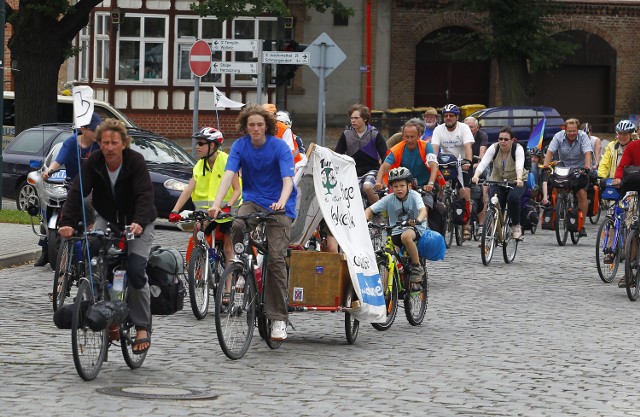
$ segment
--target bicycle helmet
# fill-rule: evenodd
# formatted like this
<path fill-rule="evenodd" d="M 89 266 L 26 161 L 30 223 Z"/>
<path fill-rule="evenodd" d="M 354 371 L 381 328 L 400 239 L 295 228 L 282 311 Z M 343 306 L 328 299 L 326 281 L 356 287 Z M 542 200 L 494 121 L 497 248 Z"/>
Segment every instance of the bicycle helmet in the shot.
<path fill-rule="evenodd" d="M 278 111 L 276 114 L 276 119 L 281 122 L 290 127 L 292 126 L 292 121 L 291 121 L 289 113 L 285 111 Z"/>
<path fill-rule="evenodd" d="M 197 133 L 193 137 L 196 139 L 203 139 L 208 141 L 213 142 L 219 146 L 221 145 L 224 139 L 222 133 L 218 129 L 210 127 L 204 127 Z"/>
<path fill-rule="evenodd" d="M 411 182 L 413 177 L 409 169 L 402 167 L 391 169 L 388 175 L 388 179 L 389 185 L 396 181 L 405 180 Z"/>
<path fill-rule="evenodd" d="M 443 116 L 445 113 L 451 113 L 456 115 L 460 115 L 460 111 L 459 107 L 454 104 L 447 104 L 442 108 L 442 112 Z"/>
<path fill-rule="evenodd" d="M 627 120 L 621 120 L 616 126 L 615 131 L 616 129 L 616 133 L 620 132 L 627 133 L 631 133 L 635 132 L 636 128 L 636 127 L 631 121 Z"/>

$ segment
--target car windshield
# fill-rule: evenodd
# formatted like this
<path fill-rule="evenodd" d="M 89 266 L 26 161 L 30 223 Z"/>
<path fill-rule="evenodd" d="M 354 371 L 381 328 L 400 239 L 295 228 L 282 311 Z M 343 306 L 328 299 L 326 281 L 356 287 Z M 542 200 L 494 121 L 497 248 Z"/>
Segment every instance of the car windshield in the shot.
<path fill-rule="evenodd" d="M 148 163 L 179 163 L 193 166 L 195 162 L 192 157 L 181 148 L 171 142 L 164 139 L 138 136 L 134 136 L 131 148 L 132 149 L 142 154 Z"/>
<path fill-rule="evenodd" d="M 13 140 L 8 146 L 6 150 L 17 153 L 34 154 L 42 154 L 43 147 L 49 140 L 53 132 L 51 130 L 37 129 L 31 129 L 25 131 Z"/>

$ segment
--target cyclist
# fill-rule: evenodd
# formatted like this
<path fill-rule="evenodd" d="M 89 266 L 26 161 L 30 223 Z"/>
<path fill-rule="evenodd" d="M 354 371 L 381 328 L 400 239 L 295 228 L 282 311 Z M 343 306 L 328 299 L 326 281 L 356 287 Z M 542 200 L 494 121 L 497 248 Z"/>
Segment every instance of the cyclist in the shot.
<path fill-rule="evenodd" d="M 446 104 L 442 110 L 443 124 L 437 126 L 434 130 L 431 142 L 437 155 L 442 147 L 442 152 L 451 154 L 459 158 L 464 158 L 471 162 L 473 154 L 472 146 L 475 142 L 473 135 L 469 126 L 458 121 L 460 110 L 455 104 Z M 469 187 L 470 183 L 470 163 L 465 163 L 462 167 L 462 184 L 459 184 L 459 195 L 467 201 L 467 207 L 470 207 L 470 191 Z M 463 238 L 467 240 L 471 239 L 471 233 L 468 221 L 464 226 L 464 233 Z"/>
<path fill-rule="evenodd" d="M 66 172 L 66 176 L 72 180 L 77 176 L 80 168 L 80 162 L 86 160 L 93 152 L 98 150 L 99 146 L 96 142 L 96 130 L 102 119 L 97 113 L 93 113 L 88 125 L 79 128 L 79 134 L 74 133 L 65 140 L 58 154 L 47 170 L 42 173 L 42 179 L 46 181 L 52 172 L 64 165 Z M 48 248 L 48 239 L 46 235 L 39 239 L 38 245 L 42 247 L 42 251 L 38 260 L 33 265 L 37 267 L 44 266 L 49 263 Z M 89 199 L 84 201 L 88 208 L 88 220 L 90 224 L 93 217 Z M 80 161 L 78 158 L 78 146 L 79 148 Z M 56 265 L 50 265 L 55 269 Z"/>
<path fill-rule="evenodd" d="M 592 147 L 593 152 L 593 156 L 592 161 L 594 169 L 597 169 L 602 155 L 602 142 L 600 138 L 592 135 L 592 128 L 590 123 L 583 123 L 579 128 L 584 131 L 590 139 Z"/>
<path fill-rule="evenodd" d="M 598 177 L 606 179 L 615 177 L 615 173 L 624 152 L 628 145 L 632 140 L 632 134 L 636 131 L 636 126 L 628 120 L 621 120 L 616 126 L 616 138 L 607 145 L 598 167 Z M 612 264 L 615 258 L 613 251 L 604 251 L 606 252 L 603 260 L 605 264 Z M 613 240 L 614 230 L 610 230 L 608 242 L 608 248 L 612 248 Z M 619 283 L 626 285 L 623 276 Z M 619 184 L 614 179 L 614 183 Z"/>
<path fill-rule="evenodd" d="M 392 239 L 395 246 L 405 248 L 409 254 L 412 264 L 410 270 L 411 282 L 421 282 L 424 274 L 424 269 L 420 263 L 416 242 L 425 231 L 426 227 L 427 210 L 419 193 L 412 189 L 412 175 L 410 170 L 404 167 L 392 168 L 388 175 L 389 183 L 393 188 L 393 193 L 384 197 L 365 210 L 365 215 L 368 221 L 376 214 L 386 211 L 389 216 L 389 226 L 405 221 L 409 228 L 398 226 L 392 230 Z"/>
<path fill-rule="evenodd" d="M 276 120 L 285 124 L 288 128 L 292 129 L 292 121 L 290 115 L 287 111 L 281 110 L 276 112 Z M 306 157 L 305 152 L 306 154 L 306 149 L 304 145 L 303 141 L 301 137 L 292 132 L 293 137 L 298 147 L 299 152 Z"/>
<path fill-rule="evenodd" d="M 197 142 L 196 152 L 199 159 L 193 169 L 193 175 L 188 184 L 179 197 L 169 217 L 170 222 L 179 222 L 182 218 L 178 213 L 190 197 L 196 209 L 209 210 L 215 199 L 228 158 L 228 154 L 219 149 L 224 140 L 222 133 L 217 129 L 210 127 L 205 127 L 193 136 Z M 241 185 L 239 175 L 235 174 L 232 181 L 232 187 L 225 196 L 223 203 L 228 213 L 231 207 L 237 208 L 241 203 Z M 231 217 L 217 222 L 218 226 L 224 237 L 224 253 L 227 264 L 231 261 L 234 254 L 230 236 L 231 226 Z M 187 253 L 187 259 L 194 244 L 192 235 L 189 241 Z M 206 233 L 209 238 L 211 231 L 208 226 Z M 217 224 L 212 222 L 211 228 Z"/>
<path fill-rule="evenodd" d="M 472 146 L 472 150 L 473 156 L 481 159 L 484 155 L 488 146 L 488 135 L 480 129 L 480 125 L 476 118 L 471 116 L 469 116 L 464 119 L 464 123 L 468 125 L 474 137 L 474 143 Z M 471 199 L 473 202 L 477 214 L 478 228 L 478 232 L 481 236 L 485 218 L 487 206 L 483 203 L 487 200 L 488 187 L 482 187 L 475 184 L 470 187 Z M 474 170 L 477 166 L 476 162 L 473 166 Z M 488 168 L 484 174 L 488 175 Z"/>
<path fill-rule="evenodd" d="M 298 143 L 295 139 L 295 136 L 290 128 L 291 124 L 290 119 L 288 124 L 276 119 L 276 131 L 274 136 L 284 140 L 289 147 L 291 151 L 293 158 L 296 171 L 307 164 L 307 160 L 306 155 L 300 151 Z M 276 106 L 270 103 L 263 104 L 263 108 L 275 116 L 278 112 Z"/>
<path fill-rule="evenodd" d="M 423 116 L 425 124 L 426 125 L 425 130 L 420 139 L 430 142 L 434 130 L 438 124 L 438 113 L 436 109 L 432 107 L 427 107 Z"/>
<path fill-rule="evenodd" d="M 584 178 L 584 185 L 580 184 L 575 192 L 578 200 L 578 206 L 581 212 L 586 215 L 588 208 L 587 194 L 586 187 L 590 186 L 586 174 L 589 173 L 592 165 L 592 151 L 591 141 L 585 132 L 578 129 L 579 121 L 572 117 L 565 122 L 565 130 L 556 133 L 550 143 L 545 156 L 544 165 L 544 169 L 548 171 L 550 162 L 553 154 L 557 152 L 560 165 L 574 169 L 584 169 L 585 173 Z M 579 237 L 587 237 L 586 231 L 583 226 L 579 233 Z"/>
<path fill-rule="evenodd" d="M 371 117 L 369 108 L 361 104 L 354 104 L 347 110 L 350 117 L 351 127 L 344 131 L 338 141 L 335 148 L 335 152 L 341 154 L 346 154 L 355 160 L 357 176 L 361 179 L 360 183 L 361 191 L 365 193 L 370 204 L 377 202 L 379 198 L 375 191 L 374 186 L 379 168 L 381 163 L 386 157 L 387 149 L 386 143 L 384 138 L 377 128 L 370 125 Z"/>
<path fill-rule="evenodd" d="M 237 119 L 237 129 L 245 134 L 233 143 L 216 197 L 210 211 L 210 217 L 217 217 L 235 175 L 242 169 L 243 187 L 243 202 L 238 211 L 239 215 L 285 209 L 285 214 L 273 215 L 266 225 L 269 255 L 267 269 L 270 283 L 266 286 L 266 317 L 272 321 L 271 336 L 273 340 L 284 340 L 287 336 L 286 328 L 288 317 L 286 298 L 288 289 L 285 259 L 287 249 L 290 242 L 289 236 L 292 222 L 296 215 L 296 200 L 297 192 L 293 183 L 294 170 L 293 157 L 288 146 L 273 135 L 276 131 L 276 121 L 273 114 L 259 106 L 254 105 L 243 108 Z M 234 221 L 232 228 L 232 239 L 235 244 L 242 241 L 245 227 L 243 221 Z"/>
<path fill-rule="evenodd" d="M 524 168 L 525 153 L 523 147 L 517 141 L 512 130 L 509 126 L 505 126 L 500 130 L 497 144 L 489 147 L 479 164 L 471 181 L 477 185 L 480 176 L 493 160 L 493 167 L 489 178 L 494 181 L 500 181 L 507 180 L 516 182 L 516 187 L 512 188 L 508 190 L 501 188 L 498 191 L 501 207 L 507 207 L 508 212 L 512 227 L 512 234 L 514 239 L 520 239 L 522 235 L 522 229 L 520 225 L 521 200 L 526 190 L 523 179 L 527 174 Z M 512 150 L 515 146 L 515 152 Z"/>
<path fill-rule="evenodd" d="M 64 238 L 72 237 L 75 225 L 82 219 L 82 200 L 80 178 L 82 179 L 82 191 L 85 196 L 92 192 L 94 209 L 97 213 L 93 228 L 104 230 L 108 222 L 123 229 L 128 224 L 136 239 L 128 242 L 127 276 L 129 317 L 135 326 L 136 334 L 132 349 L 134 353 L 139 354 L 148 350 L 151 344 L 150 332 L 148 330 L 151 320 L 149 285 L 145 270 L 154 236 L 154 224 L 157 214 L 154 203 L 153 185 L 143 156 L 129 148 L 131 140 L 122 122 L 112 119 L 106 119 L 98 128 L 96 134 L 100 149 L 92 154 L 82 167 L 81 175 L 73 183 L 62 211 L 59 233 Z"/>
<path fill-rule="evenodd" d="M 424 130 L 424 124 L 420 119 L 414 118 L 406 122 L 402 128 L 402 133 L 403 141 L 391 148 L 390 152 L 379 169 L 375 185 L 376 189 L 381 190 L 384 186 L 383 182 L 387 182 L 387 174 L 390 170 L 401 166 L 407 168 L 411 172 L 413 177 L 417 180 L 417 185 L 426 192 L 422 197 L 424 203 L 429 209 L 433 209 L 434 199 L 433 194 L 435 185 L 438 175 L 438 163 L 435 153 L 431 144 L 419 139 L 422 135 Z"/>

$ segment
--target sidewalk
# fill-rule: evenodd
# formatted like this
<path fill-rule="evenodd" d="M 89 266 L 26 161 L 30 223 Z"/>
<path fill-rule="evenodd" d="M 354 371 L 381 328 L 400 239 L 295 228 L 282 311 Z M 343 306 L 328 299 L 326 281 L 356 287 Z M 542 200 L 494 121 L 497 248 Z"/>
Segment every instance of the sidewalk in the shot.
<path fill-rule="evenodd" d="M 4 268 L 33 261 L 39 256 L 41 248 L 38 245 L 38 237 L 33 233 L 31 225 L 4 223 L 0 225 L 2 231 L 0 235 L 0 268 Z"/>

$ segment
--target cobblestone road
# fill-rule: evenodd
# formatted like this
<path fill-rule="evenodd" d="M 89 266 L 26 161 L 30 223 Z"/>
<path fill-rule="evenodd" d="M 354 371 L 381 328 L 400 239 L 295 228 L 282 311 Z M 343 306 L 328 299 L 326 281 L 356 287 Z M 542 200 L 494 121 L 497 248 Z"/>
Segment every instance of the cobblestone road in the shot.
<path fill-rule="evenodd" d="M 527 234 L 513 265 L 505 265 L 498 251 L 491 266 L 483 267 L 475 241 L 450 249 L 446 261 L 431 265 L 431 296 L 425 324 L 412 328 L 400 310 L 396 323 L 385 333 L 363 324 L 355 346 L 345 342 L 343 315 L 331 313 L 300 313 L 290 316 L 296 330 L 289 330 L 289 338 L 279 350 L 270 351 L 257 335 L 246 357 L 231 362 L 221 353 L 215 334 L 213 316 L 197 322 L 188 307 L 174 316 L 154 319 L 153 345 L 141 370 L 129 371 L 117 349 L 111 348 L 110 357 L 96 380 L 86 383 L 78 377 L 73 364 L 69 331 L 57 330 L 52 322 L 52 311 L 48 298 L 53 272 L 28 265 L 0 270 L 0 386 L 2 416 L 75 416 L 79 415 L 176 416 L 219 415 L 258 416 L 288 415 L 309 416 L 387 416 L 391 415 L 440 416 L 640 416 L 639 395 L 634 388 L 640 379 L 635 346 L 638 303 L 629 302 L 623 289 L 600 282 L 593 258 L 596 227 L 588 225 L 589 236 L 576 246 L 558 247 L 551 232 L 540 231 L 534 236 Z M 99 393 L 97 389 L 124 386 L 203 390 L 216 396 L 207 400 L 148 400 L 125 398 Z M 164 245 L 183 246 L 185 235 L 163 230 L 159 239 Z"/>

